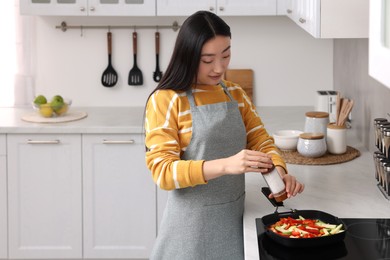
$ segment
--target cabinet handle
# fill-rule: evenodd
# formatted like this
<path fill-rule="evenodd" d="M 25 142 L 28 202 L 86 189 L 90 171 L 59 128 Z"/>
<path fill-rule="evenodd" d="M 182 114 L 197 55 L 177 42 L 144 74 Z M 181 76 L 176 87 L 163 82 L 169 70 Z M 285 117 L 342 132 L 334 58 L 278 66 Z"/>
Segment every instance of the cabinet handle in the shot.
<path fill-rule="evenodd" d="M 61 141 L 57 139 L 55 140 L 34 140 L 28 139 L 27 142 L 29 144 L 59 144 L 60 142 Z"/>
<path fill-rule="evenodd" d="M 210 6 L 209 9 L 210 11 L 214 11 L 214 7 L 212 6 Z"/>
<path fill-rule="evenodd" d="M 80 7 L 80 11 L 83 12 L 85 11 L 85 7 L 81 6 L 83 7 Z"/>
<path fill-rule="evenodd" d="M 299 18 L 299 22 L 301 23 L 305 23 L 307 21 L 303 18 Z"/>
<path fill-rule="evenodd" d="M 224 11 L 224 7 L 220 6 L 222 7 L 219 7 L 219 9 L 220 11 Z"/>
<path fill-rule="evenodd" d="M 95 7 L 91 7 L 90 10 L 91 11 L 95 11 Z"/>
<path fill-rule="evenodd" d="M 291 9 L 287 9 L 287 13 L 290 14 L 292 13 L 292 10 Z"/>
<path fill-rule="evenodd" d="M 101 142 L 104 144 L 134 144 L 135 142 L 135 141 L 131 139 L 132 140 L 105 140 L 105 139 Z"/>

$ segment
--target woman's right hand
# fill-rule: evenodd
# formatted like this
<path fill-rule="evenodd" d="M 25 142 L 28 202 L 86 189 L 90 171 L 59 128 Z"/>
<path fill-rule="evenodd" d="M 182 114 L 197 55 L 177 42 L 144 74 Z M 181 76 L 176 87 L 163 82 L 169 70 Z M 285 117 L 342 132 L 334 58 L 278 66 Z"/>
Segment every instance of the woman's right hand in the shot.
<path fill-rule="evenodd" d="M 205 180 L 210 180 L 224 175 L 231 174 L 243 174 L 247 172 L 266 172 L 272 165 L 271 155 L 262 152 L 244 149 L 238 153 L 232 156 L 226 158 L 209 161 L 205 161 L 203 165 L 203 172 Z"/>

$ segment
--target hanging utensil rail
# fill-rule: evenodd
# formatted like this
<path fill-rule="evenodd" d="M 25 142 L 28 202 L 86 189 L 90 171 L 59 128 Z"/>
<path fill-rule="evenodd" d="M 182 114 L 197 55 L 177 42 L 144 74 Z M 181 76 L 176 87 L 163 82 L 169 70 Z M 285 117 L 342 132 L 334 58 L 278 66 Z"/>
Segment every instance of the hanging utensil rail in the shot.
<path fill-rule="evenodd" d="M 60 29 L 64 32 L 65 32 L 69 29 L 78 29 L 82 30 L 87 29 L 133 29 L 135 30 L 140 29 L 172 29 L 173 31 L 177 31 L 180 27 L 180 26 L 177 21 L 175 21 L 170 25 L 122 25 L 124 26 L 118 25 L 69 25 L 64 21 L 59 25 L 55 26 L 56 29 Z"/>

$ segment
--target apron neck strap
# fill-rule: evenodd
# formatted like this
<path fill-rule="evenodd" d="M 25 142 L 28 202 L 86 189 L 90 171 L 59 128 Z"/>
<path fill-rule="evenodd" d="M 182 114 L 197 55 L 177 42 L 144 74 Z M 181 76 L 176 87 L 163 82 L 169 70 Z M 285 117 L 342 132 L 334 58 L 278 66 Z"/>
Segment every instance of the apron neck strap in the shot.
<path fill-rule="evenodd" d="M 192 88 L 191 88 L 186 91 L 186 94 L 189 100 L 191 108 L 192 107 L 196 107 L 195 101 L 194 98 L 192 91 Z M 222 80 L 219 84 L 220 84 L 224 91 L 227 96 L 229 97 L 230 101 L 232 101 L 234 100 L 224 83 Z"/>

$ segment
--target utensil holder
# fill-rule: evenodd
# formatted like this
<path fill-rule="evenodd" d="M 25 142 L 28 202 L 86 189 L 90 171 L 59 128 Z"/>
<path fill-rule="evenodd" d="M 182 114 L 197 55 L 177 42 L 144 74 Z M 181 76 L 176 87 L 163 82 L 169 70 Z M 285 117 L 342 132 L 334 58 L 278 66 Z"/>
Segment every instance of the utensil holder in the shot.
<path fill-rule="evenodd" d="M 346 129 L 345 125 L 341 126 L 336 125 L 337 124 L 333 123 L 327 125 L 327 139 L 326 137 L 327 148 L 328 152 L 332 154 L 343 154 L 347 151 L 346 136 Z"/>

